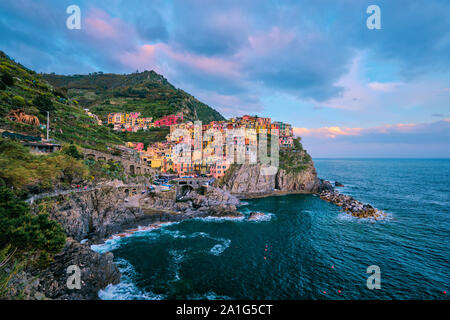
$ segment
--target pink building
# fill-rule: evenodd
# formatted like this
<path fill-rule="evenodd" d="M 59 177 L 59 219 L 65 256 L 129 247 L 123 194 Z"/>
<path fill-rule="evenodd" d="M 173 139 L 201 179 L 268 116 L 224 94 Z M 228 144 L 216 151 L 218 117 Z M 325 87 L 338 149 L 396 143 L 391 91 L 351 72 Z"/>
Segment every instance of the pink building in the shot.
<path fill-rule="evenodd" d="M 222 162 L 224 163 L 212 164 L 209 169 L 210 171 L 210 175 L 215 178 L 218 179 L 224 176 L 226 171 L 230 166 L 230 164 L 226 162 Z"/>
<path fill-rule="evenodd" d="M 144 144 L 140 142 L 136 144 L 134 148 L 134 149 L 138 151 L 142 151 L 144 148 Z"/>
<path fill-rule="evenodd" d="M 182 114 L 180 115 L 169 115 L 164 117 L 160 119 L 155 121 L 154 124 L 155 127 L 166 126 L 170 126 L 178 123 L 179 122 L 183 122 L 183 116 Z"/>

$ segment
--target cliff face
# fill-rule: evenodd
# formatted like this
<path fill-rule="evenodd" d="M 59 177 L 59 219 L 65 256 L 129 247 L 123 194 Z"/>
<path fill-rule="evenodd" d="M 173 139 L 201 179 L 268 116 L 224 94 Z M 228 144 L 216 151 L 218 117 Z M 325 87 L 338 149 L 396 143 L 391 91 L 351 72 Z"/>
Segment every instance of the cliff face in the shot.
<path fill-rule="evenodd" d="M 287 149 L 280 149 L 279 154 L 279 166 L 277 170 L 269 170 L 265 165 L 259 164 L 244 164 L 240 165 L 234 164 L 228 169 L 224 177 L 217 182 L 217 185 L 233 194 L 241 194 L 241 196 L 263 195 L 267 195 L 279 193 L 317 193 L 321 191 L 324 186 L 323 181 L 317 177 L 317 174 L 311 157 L 303 147 L 301 143 L 301 138 L 295 138 L 293 141 L 293 146 Z"/>
<path fill-rule="evenodd" d="M 45 300 L 50 299 L 70 300 L 87 299 L 98 299 L 98 291 L 105 288 L 108 284 L 115 284 L 119 283 L 121 275 L 117 267 L 113 262 L 113 253 L 100 254 L 92 251 L 88 245 L 84 245 L 72 239 L 68 238 L 63 249 L 59 254 L 55 255 L 53 260 L 48 267 L 43 270 L 34 266 L 30 266 L 13 275 L 8 285 L 7 299 Z M 67 285 L 68 276 L 67 268 L 73 265 L 78 266 L 80 273 L 80 289 L 75 288 L 71 289 Z"/>
<path fill-rule="evenodd" d="M 219 183 L 222 189 L 226 190 L 233 194 L 252 193 L 267 193 L 272 192 L 275 188 L 276 182 L 275 175 L 263 175 L 262 165 L 258 164 L 253 165 L 249 164 L 238 165 L 234 164 L 228 170 L 224 178 Z"/>
<path fill-rule="evenodd" d="M 310 165 L 304 170 L 300 172 L 290 172 L 283 169 L 279 169 L 277 173 L 275 178 L 276 182 L 276 189 L 283 191 L 299 192 L 310 193 L 315 193 L 319 192 L 320 180 L 318 179 L 316 171 L 314 165 Z"/>
<path fill-rule="evenodd" d="M 284 169 L 278 169 L 277 173 L 272 175 L 264 175 L 264 170 L 262 170 L 262 165 L 258 164 L 251 165 L 248 164 L 236 165 L 231 168 L 229 173 L 219 183 L 223 189 L 235 194 L 245 194 L 249 195 L 256 194 L 267 194 L 276 191 L 306 193 L 318 193 L 321 184 L 313 164 L 308 165 L 304 170 L 297 172 L 288 171 Z"/>
<path fill-rule="evenodd" d="M 125 196 L 119 189 L 111 187 L 103 187 L 103 188 L 85 192 L 76 193 L 58 198 L 47 203 L 41 203 L 41 205 L 45 205 L 51 219 L 58 221 L 64 229 L 67 235 L 78 241 L 88 238 L 101 239 L 105 238 L 110 235 L 122 231 L 122 226 L 136 221 L 143 217 L 144 213 L 138 208 L 134 208 L 126 207 L 124 201 Z"/>

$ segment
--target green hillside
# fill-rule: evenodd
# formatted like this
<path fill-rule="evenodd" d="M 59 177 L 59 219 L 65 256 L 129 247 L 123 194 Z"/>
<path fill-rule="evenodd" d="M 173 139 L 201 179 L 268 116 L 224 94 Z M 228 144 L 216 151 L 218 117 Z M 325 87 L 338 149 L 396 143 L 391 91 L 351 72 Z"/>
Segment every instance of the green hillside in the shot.
<path fill-rule="evenodd" d="M 0 51 L 0 129 L 36 136 L 45 136 L 45 130 L 36 126 L 14 122 L 5 118 L 9 111 L 22 108 L 26 114 L 37 116 L 42 124 L 46 123 L 47 110 L 50 114 L 50 137 L 61 143 L 74 143 L 87 147 L 104 150 L 110 145 L 122 144 L 123 142 L 120 137 L 106 126 L 100 126 L 90 117 L 86 115 L 82 107 L 67 97 L 65 93 L 52 87 L 42 76 L 9 58 L 6 54 Z"/>
<path fill-rule="evenodd" d="M 109 112 L 141 112 L 142 117 L 152 117 L 156 119 L 166 115 L 182 112 L 186 120 L 201 120 L 205 123 L 215 120 L 225 119 L 217 111 L 204 104 L 185 92 L 172 86 L 164 77 L 152 71 L 148 71 L 126 75 L 96 73 L 88 75 L 79 75 L 67 76 L 51 74 L 38 74 L 13 60 L 0 50 L 0 129 L 36 136 L 45 136 L 45 130 L 35 126 L 14 122 L 5 118 L 9 111 L 21 108 L 26 114 L 37 116 L 42 124 L 46 123 L 47 110 L 50 112 L 50 137 L 61 143 L 74 143 L 84 147 L 100 150 L 106 150 L 111 146 L 123 143 L 127 141 L 138 142 L 144 142 L 145 146 L 156 141 L 162 141 L 169 132 L 169 128 L 155 128 L 145 132 L 127 133 L 115 132 L 107 126 L 99 126 L 95 120 L 87 115 L 83 109 L 87 107 L 103 120 Z"/>
<path fill-rule="evenodd" d="M 95 73 L 87 75 L 77 75 L 67 76 L 51 74 L 45 74 L 44 78 L 55 87 L 66 92 L 69 98 L 75 99 L 84 107 L 88 108 L 102 119 L 106 119 L 106 115 L 111 112 L 140 112 L 142 117 L 160 118 L 166 115 L 182 112 L 186 120 L 200 120 L 204 123 L 224 119 L 220 113 L 183 91 L 174 87 L 162 76 L 153 71 L 145 71 L 140 73 L 126 74 L 128 75 Z"/>

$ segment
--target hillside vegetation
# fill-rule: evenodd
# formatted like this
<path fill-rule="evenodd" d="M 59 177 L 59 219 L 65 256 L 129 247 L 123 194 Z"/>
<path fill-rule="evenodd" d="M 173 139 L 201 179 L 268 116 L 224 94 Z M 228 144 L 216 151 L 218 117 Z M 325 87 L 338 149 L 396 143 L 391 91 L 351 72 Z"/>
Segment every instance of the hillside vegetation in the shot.
<path fill-rule="evenodd" d="M 153 71 L 145 71 L 140 73 L 126 74 L 127 75 L 95 73 L 87 75 L 75 75 L 69 76 L 50 74 L 45 74 L 44 78 L 55 87 L 66 92 L 69 97 L 77 100 L 83 107 L 87 107 L 104 120 L 109 112 L 140 112 L 142 117 L 152 117 L 156 119 L 169 114 L 183 113 L 185 120 L 200 120 L 205 123 L 225 119 L 218 112 L 182 90 L 176 88 L 172 85 L 162 76 Z"/>
<path fill-rule="evenodd" d="M 45 136 L 45 129 L 40 129 L 36 126 L 14 122 L 4 118 L 10 110 L 23 109 L 26 114 L 37 116 L 42 124 L 46 124 L 47 110 L 50 115 L 50 137 L 55 139 L 59 142 L 75 143 L 85 147 L 101 150 L 106 150 L 109 145 L 121 144 L 124 142 L 111 130 L 105 126 L 99 126 L 94 119 L 86 115 L 84 111 L 76 101 L 69 99 L 63 91 L 53 88 L 42 76 L 14 61 L 1 51 L 0 53 L 0 129 L 36 136 Z"/>
<path fill-rule="evenodd" d="M 224 119 L 218 112 L 185 92 L 172 86 L 164 77 L 152 71 L 148 71 L 126 75 L 96 73 L 88 75 L 76 75 L 68 76 L 52 74 L 39 74 L 17 63 L 0 50 L 0 129 L 29 135 L 45 137 L 45 129 L 40 129 L 36 126 L 14 122 L 4 118 L 10 110 L 23 109 L 26 114 L 37 116 L 42 124 L 46 124 L 47 110 L 50 114 L 50 137 L 61 143 L 68 143 L 103 151 L 109 150 L 111 146 L 122 144 L 127 141 L 138 142 L 144 142 L 146 146 L 153 142 L 164 140 L 169 128 L 156 128 L 147 132 L 127 133 L 121 133 L 115 132 L 107 126 L 101 126 L 84 112 L 83 108 L 87 108 L 102 119 L 106 120 L 106 115 L 111 112 L 141 112 L 141 117 L 151 117 L 155 119 L 171 114 L 182 112 L 186 120 L 200 120 L 205 123 L 211 121 Z"/>

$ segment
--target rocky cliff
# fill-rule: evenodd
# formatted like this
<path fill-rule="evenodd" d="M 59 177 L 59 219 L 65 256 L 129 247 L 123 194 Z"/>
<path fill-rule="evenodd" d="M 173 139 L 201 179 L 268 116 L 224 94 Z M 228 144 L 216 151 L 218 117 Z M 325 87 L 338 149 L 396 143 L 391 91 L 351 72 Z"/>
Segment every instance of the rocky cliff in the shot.
<path fill-rule="evenodd" d="M 317 193 L 323 190 L 324 186 L 324 182 L 318 178 L 313 162 L 309 154 L 304 150 L 299 138 L 295 138 L 291 148 L 280 150 L 279 155 L 279 165 L 277 170 L 268 170 L 267 166 L 260 164 L 244 164 L 240 165 L 234 164 L 227 170 L 225 176 L 217 182 L 217 186 L 233 194 L 237 194 L 243 197 L 249 196 L 277 194 L 284 193 Z"/>
<path fill-rule="evenodd" d="M 309 165 L 301 171 L 295 172 L 280 168 L 275 174 L 269 175 L 265 175 L 265 170 L 263 170 L 263 165 L 259 164 L 249 165 L 251 164 L 245 164 L 241 165 L 233 165 L 230 170 L 224 178 L 218 182 L 218 186 L 227 191 L 233 194 L 239 194 L 244 196 L 248 196 L 260 194 L 269 194 L 277 191 L 281 192 L 312 193 L 318 193 L 321 187 L 321 181 L 318 177 L 313 164 Z"/>
<path fill-rule="evenodd" d="M 132 223 L 144 217 L 143 211 L 138 208 L 127 207 L 124 201 L 125 196 L 122 189 L 106 186 L 101 188 L 90 191 L 71 194 L 51 199 L 47 201 L 43 200 L 34 206 L 34 210 L 39 210 L 39 207 L 44 207 L 49 214 L 51 219 L 58 221 L 63 227 L 67 235 L 78 241 L 88 238 L 96 240 L 100 240 L 110 235 L 121 231 L 123 226 Z"/>

